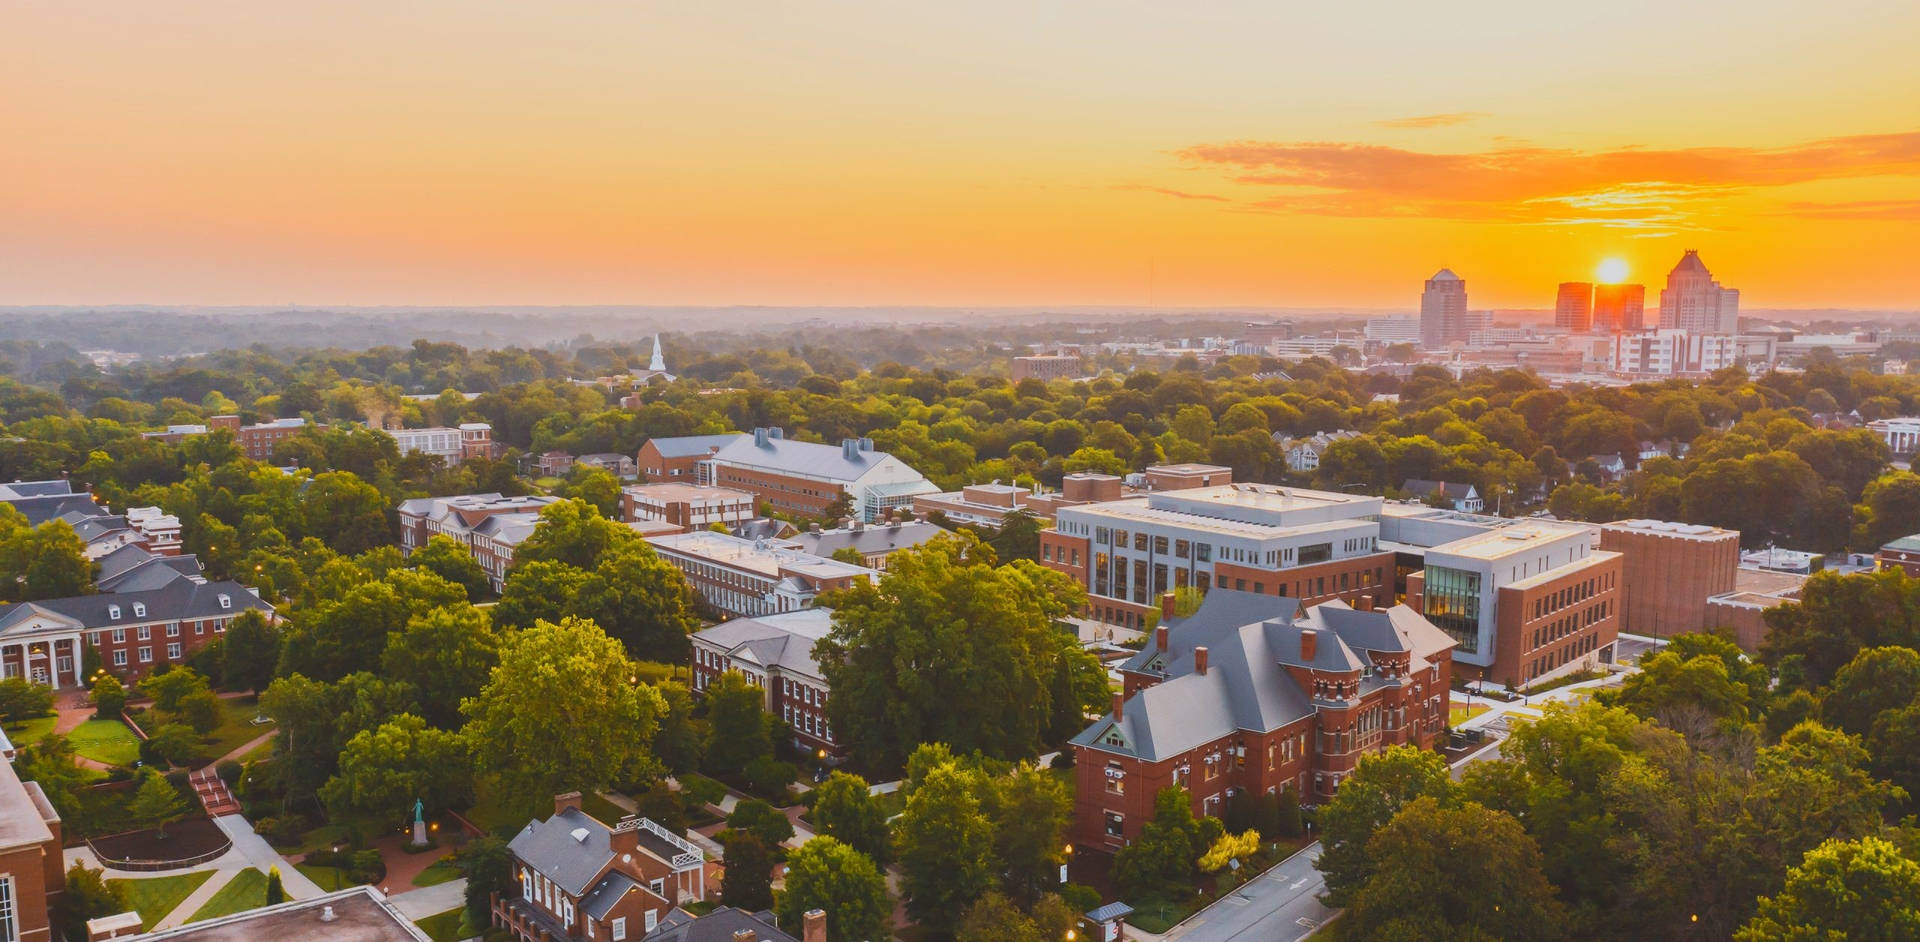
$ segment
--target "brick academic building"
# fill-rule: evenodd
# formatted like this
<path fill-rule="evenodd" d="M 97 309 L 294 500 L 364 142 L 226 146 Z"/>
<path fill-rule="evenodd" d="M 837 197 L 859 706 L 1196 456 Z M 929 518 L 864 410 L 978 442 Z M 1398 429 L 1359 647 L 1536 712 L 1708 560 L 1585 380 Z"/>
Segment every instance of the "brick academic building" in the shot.
<path fill-rule="evenodd" d="M 1307 804 L 1327 800 L 1362 757 L 1402 743 L 1430 749 L 1447 726 L 1453 640 L 1406 605 L 1373 611 L 1365 598 L 1358 609 L 1337 601 L 1306 608 L 1298 599 L 1215 589 L 1191 617 L 1173 617 L 1171 593 L 1162 597 L 1165 615 L 1150 644 L 1120 667 L 1125 691 L 1114 695 L 1113 711 L 1075 737 L 1077 792 L 1072 840 L 1078 846 L 1113 852 L 1139 836 L 1160 790 L 1177 785 L 1187 788 L 1196 814 L 1219 816 L 1235 794 L 1272 794 L 1289 788 Z"/>

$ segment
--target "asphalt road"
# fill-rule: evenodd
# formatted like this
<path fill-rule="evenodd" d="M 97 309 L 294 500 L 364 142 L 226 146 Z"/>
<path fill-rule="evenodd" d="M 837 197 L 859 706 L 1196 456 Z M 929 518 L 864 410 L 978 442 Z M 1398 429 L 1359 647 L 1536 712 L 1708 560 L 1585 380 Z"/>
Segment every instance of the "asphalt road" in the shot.
<path fill-rule="evenodd" d="M 1321 847 L 1316 841 L 1285 861 L 1168 932 L 1162 939 L 1183 942 L 1293 942 L 1311 933 L 1335 912 L 1319 903 L 1318 896 L 1325 890 L 1324 879 L 1313 866 Z"/>

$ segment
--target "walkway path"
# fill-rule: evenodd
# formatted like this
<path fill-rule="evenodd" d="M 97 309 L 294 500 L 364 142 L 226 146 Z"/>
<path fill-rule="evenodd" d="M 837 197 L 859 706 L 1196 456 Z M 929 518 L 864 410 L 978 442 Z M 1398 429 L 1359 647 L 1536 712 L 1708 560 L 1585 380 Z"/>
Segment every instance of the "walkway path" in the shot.
<path fill-rule="evenodd" d="M 155 923 L 154 930 L 178 927 L 185 923 L 207 903 L 222 888 L 247 868 L 219 869 L 172 910 Z"/>
<path fill-rule="evenodd" d="M 300 900 L 322 895 L 321 888 L 273 849 L 267 841 L 256 833 L 246 818 L 237 813 L 214 817 L 214 822 L 232 841 L 234 848 L 215 863 L 223 863 L 237 856 L 246 861 L 246 866 L 254 866 L 264 873 L 277 866 L 281 873 L 283 885 L 290 899 Z"/>
<path fill-rule="evenodd" d="M 444 883 L 390 895 L 389 901 L 399 913 L 408 919 L 416 922 L 423 918 L 465 906 L 466 879 L 461 878 Z"/>
<path fill-rule="evenodd" d="M 208 764 L 216 767 L 220 762 L 229 761 L 238 761 L 243 756 L 269 741 L 277 734 L 277 727 L 269 729 L 259 736 L 237 747 L 228 753 Z"/>

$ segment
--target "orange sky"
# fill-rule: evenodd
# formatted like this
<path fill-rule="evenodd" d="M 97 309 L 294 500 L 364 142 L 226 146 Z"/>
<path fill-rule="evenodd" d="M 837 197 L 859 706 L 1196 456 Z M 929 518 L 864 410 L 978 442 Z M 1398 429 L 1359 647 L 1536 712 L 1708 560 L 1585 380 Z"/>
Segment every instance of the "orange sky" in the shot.
<path fill-rule="evenodd" d="M 585 304 L 1415 306 L 1421 280 L 1445 264 L 1468 279 L 1473 307 L 1551 307 L 1555 282 L 1589 278 L 1602 258 L 1627 259 L 1634 279 L 1655 286 L 1683 249 L 1694 248 L 1747 307 L 1920 307 L 1920 4 L 1860 0 L 1573 4 L 1494 2 L 1336 4 L 1084 2 L 869 3 L 455 2 L 17 2 L 0 20 L 0 304 Z"/>

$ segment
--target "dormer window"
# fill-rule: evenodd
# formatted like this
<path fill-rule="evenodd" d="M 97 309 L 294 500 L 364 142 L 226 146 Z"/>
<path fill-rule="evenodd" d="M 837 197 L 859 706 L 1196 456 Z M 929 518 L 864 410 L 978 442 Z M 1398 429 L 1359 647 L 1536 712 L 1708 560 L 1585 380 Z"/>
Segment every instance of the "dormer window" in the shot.
<path fill-rule="evenodd" d="M 111 620 L 119 620 L 122 616 L 122 611 L 119 605 L 111 603 L 108 607 L 108 615 Z"/>
<path fill-rule="evenodd" d="M 222 593 L 217 596 L 218 602 L 221 609 L 226 610 L 230 610 L 232 606 L 232 600 L 230 595 Z"/>
<path fill-rule="evenodd" d="M 134 617 L 141 618 L 146 617 L 147 612 L 144 602 L 134 602 L 132 606 Z"/>

